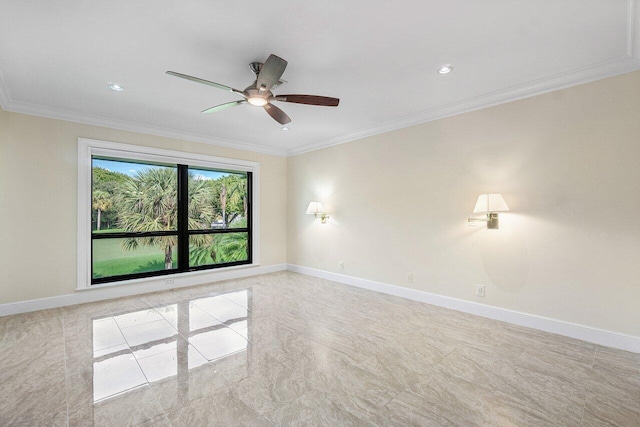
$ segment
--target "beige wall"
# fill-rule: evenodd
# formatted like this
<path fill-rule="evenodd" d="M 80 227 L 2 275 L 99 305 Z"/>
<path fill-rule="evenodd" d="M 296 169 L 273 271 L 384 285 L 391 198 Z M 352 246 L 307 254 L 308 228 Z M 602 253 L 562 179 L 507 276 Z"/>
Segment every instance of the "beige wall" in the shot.
<path fill-rule="evenodd" d="M 260 163 L 261 171 L 261 266 L 286 263 L 286 158 L 178 140 L 5 112 L 0 109 L 0 234 L 2 241 L 0 245 L 0 304 L 74 293 L 76 286 L 77 138 L 81 137 L 255 161 Z"/>
<path fill-rule="evenodd" d="M 0 111 L 0 285 L 0 304 L 74 293 L 76 282 L 77 137 L 83 137 L 256 161 L 261 163 L 261 265 L 287 262 L 339 273 L 338 261 L 345 261 L 345 274 L 619 332 L 640 336 L 640 221 L 636 220 L 640 212 L 640 73 L 634 73 L 425 124 L 289 158 L 285 158 Z M 502 215 L 500 231 L 465 225 L 478 193 L 502 192 L 512 212 Z M 310 200 L 323 201 L 333 217 L 324 226 L 303 213 Z M 475 283 L 486 284 L 486 298 L 474 296 Z M 415 275 L 412 284 L 406 281 L 407 272 Z"/>
<path fill-rule="evenodd" d="M 638 72 L 404 129 L 288 158 L 288 263 L 339 273 L 339 261 L 345 261 L 344 274 L 491 305 L 640 337 L 640 74 Z M 465 224 L 479 193 L 501 192 L 512 211 L 501 216 L 499 231 Z M 332 218 L 325 226 L 304 213 L 309 200 L 323 201 Z M 474 296 L 476 283 L 486 284 L 486 298 Z M 415 275 L 412 284 L 406 281 L 407 272 Z"/>

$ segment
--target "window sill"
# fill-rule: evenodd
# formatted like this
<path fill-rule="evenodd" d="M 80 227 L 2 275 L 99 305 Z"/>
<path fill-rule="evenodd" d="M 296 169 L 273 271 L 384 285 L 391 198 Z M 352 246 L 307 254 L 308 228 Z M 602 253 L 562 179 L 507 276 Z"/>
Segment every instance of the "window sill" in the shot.
<path fill-rule="evenodd" d="M 75 291 L 87 291 L 106 288 L 122 286 L 137 286 L 142 287 L 148 285 L 158 286 L 158 291 L 174 288 L 199 285 L 207 283 L 209 280 L 204 277 L 209 275 L 213 281 L 225 280 L 236 276 L 233 272 L 239 270 L 255 268 L 261 265 L 258 263 L 252 263 L 218 269 L 211 269 L 179 273 L 163 276 L 157 276 L 106 283 L 84 286 L 77 286 Z"/>

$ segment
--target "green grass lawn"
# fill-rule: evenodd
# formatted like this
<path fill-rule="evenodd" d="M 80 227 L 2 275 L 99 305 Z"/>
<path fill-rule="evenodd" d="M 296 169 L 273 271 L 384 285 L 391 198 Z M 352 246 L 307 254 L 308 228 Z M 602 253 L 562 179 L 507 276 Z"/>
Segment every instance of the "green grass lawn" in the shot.
<path fill-rule="evenodd" d="M 164 252 L 156 247 L 141 246 L 134 251 L 127 251 L 123 250 L 120 242 L 124 239 L 101 239 L 93 241 L 93 278 L 97 278 L 154 271 L 164 270 Z M 177 267 L 177 254 L 174 250 L 173 257 L 173 267 Z"/>
<path fill-rule="evenodd" d="M 151 246 L 140 246 L 134 251 L 125 251 L 120 244 L 126 239 L 117 238 L 109 239 L 93 239 L 93 278 L 99 278 L 165 270 L 164 259 L 164 250 Z M 215 262 L 208 255 L 211 249 L 205 249 L 204 257 L 198 259 L 194 251 L 191 255 L 191 266 L 210 265 L 247 259 L 246 246 L 241 246 L 242 249 L 227 253 L 220 249 L 226 246 L 232 247 L 237 244 L 238 236 L 246 237 L 246 233 L 237 233 L 239 235 L 234 237 L 235 233 L 218 236 L 217 255 Z M 172 255 L 173 263 L 173 268 L 177 268 L 177 253 L 175 247 Z M 112 229 L 93 233 L 103 233 L 121 231 Z"/>

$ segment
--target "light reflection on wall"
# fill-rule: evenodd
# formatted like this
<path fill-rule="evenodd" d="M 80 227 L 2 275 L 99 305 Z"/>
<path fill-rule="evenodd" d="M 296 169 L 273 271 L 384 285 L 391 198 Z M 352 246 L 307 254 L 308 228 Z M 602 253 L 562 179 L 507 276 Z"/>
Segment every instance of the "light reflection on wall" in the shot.
<path fill-rule="evenodd" d="M 191 373 L 199 372 L 196 376 L 213 380 L 211 376 L 223 373 L 227 376 L 223 382 L 243 379 L 246 374 L 248 340 L 250 336 L 250 320 L 251 289 L 197 299 L 93 320 L 93 403 L 126 394 L 150 383 L 161 388 L 166 382 L 172 389 L 177 383 L 176 398 L 183 399 L 189 395 L 189 383 L 199 379 L 189 377 Z"/>

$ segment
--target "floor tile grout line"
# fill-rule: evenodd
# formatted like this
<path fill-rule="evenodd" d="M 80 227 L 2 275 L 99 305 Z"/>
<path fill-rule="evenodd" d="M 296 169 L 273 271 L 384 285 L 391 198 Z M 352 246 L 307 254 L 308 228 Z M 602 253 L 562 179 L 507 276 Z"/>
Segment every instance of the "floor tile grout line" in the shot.
<path fill-rule="evenodd" d="M 198 306 L 198 309 L 226 328 L 229 329 L 244 339 L 250 344 L 252 344 L 251 341 L 246 338 L 225 323 L 216 318 L 203 309 Z M 177 335 L 182 338 L 186 341 L 188 345 L 191 345 L 189 341 L 189 337 L 185 337 L 162 313 L 155 308 L 157 307 L 152 307 L 154 311 L 160 315 L 162 319 L 166 322 L 175 330 Z M 206 363 L 212 363 L 213 361 L 204 356 L 204 354 L 193 345 L 194 350 L 208 362 Z M 192 301 L 186 300 L 181 300 L 183 302 Z"/>
<path fill-rule="evenodd" d="M 435 366 L 441 363 L 451 355 L 455 352 L 459 350 L 459 348 L 458 347 L 454 347 L 451 351 L 447 353 L 444 357 L 437 362 L 436 362 L 432 365 Z"/>
<path fill-rule="evenodd" d="M 115 315 L 111 318 L 115 321 L 114 322 L 126 344 L 128 350 L 135 361 L 138 368 L 146 381 L 146 385 L 150 388 L 150 383 L 149 379 L 145 373 L 138 359 L 133 352 L 133 351 L 129 342 L 122 331 L 122 328 L 121 328 L 119 323 L 115 319 Z"/>
<path fill-rule="evenodd" d="M 409 388 L 404 388 L 404 389 L 400 391 L 391 398 L 385 403 L 378 408 L 377 408 L 375 412 L 376 414 L 384 408 L 390 403 L 403 393 L 407 392 L 411 392 Z"/>
<path fill-rule="evenodd" d="M 147 385 L 149 388 L 155 399 L 157 403 L 160 407 L 165 417 L 170 424 L 172 426 L 174 425 L 173 424 L 169 418 L 167 411 L 164 406 L 161 402 L 156 392 L 154 387 L 149 382 Z"/>
<path fill-rule="evenodd" d="M 237 398 L 245 405 L 259 415 L 264 419 L 270 424 L 275 427 L 277 427 L 277 424 L 272 421 L 261 411 L 257 408 L 250 402 L 245 401 L 242 397 L 238 395 Z M 227 388 L 230 389 L 234 386 L 228 384 Z M 237 392 L 237 390 L 233 389 L 234 392 Z"/>
<path fill-rule="evenodd" d="M 586 407 L 587 403 L 587 399 L 588 395 L 586 392 L 585 395 L 584 401 L 582 406 L 582 410 L 581 423 L 584 424 L 583 421 L 585 420 L 587 412 Z"/>

